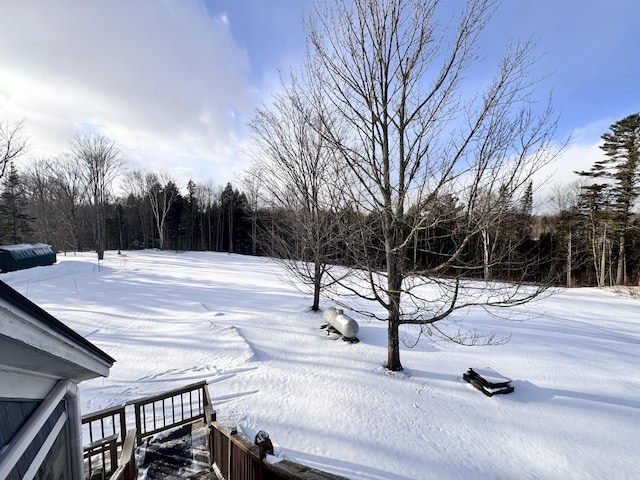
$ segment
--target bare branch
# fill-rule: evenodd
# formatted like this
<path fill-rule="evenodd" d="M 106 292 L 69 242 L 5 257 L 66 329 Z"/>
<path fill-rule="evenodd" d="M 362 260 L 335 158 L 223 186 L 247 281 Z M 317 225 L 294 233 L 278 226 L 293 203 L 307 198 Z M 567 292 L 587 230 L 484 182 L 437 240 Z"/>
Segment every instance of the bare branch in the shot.
<path fill-rule="evenodd" d="M 27 141 L 24 134 L 24 127 L 25 119 L 17 122 L 0 121 L 0 179 L 4 176 L 7 167 L 9 163 L 23 155 L 27 149 Z"/>

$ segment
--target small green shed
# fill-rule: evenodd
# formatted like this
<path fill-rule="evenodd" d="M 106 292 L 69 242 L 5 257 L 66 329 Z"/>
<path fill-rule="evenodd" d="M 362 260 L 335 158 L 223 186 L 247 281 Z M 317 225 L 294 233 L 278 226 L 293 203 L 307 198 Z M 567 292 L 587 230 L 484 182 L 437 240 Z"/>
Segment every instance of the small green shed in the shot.
<path fill-rule="evenodd" d="M 56 251 L 52 245 L 41 243 L 36 243 L 32 244 L 21 244 L 0 246 L 0 272 L 6 272 L 24 269 L 39 266 L 51 265 L 56 262 Z"/>

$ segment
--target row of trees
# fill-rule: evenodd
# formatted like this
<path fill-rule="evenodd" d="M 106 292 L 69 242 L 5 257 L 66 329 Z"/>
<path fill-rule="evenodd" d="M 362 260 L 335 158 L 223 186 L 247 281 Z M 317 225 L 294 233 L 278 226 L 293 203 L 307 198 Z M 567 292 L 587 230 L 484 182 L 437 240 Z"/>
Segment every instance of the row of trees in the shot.
<path fill-rule="evenodd" d="M 359 312 L 388 323 L 388 370 L 400 370 L 400 326 L 408 326 L 417 337 L 437 335 L 463 344 L 493 343 L 493 334 L 480 335 L 473 329 L 460 329 L 445 322 L 453 314 L 476 304 L 496 311 L 530 302 L 555 284 L 620 284 L 639 279 L 637 237 L 633 208 L 638 192 L 638 115 L 632 115 L 613 125 L 604 138 L 605 159 L 587 172 L 579 172 L 584 184 L 557 192 L 554 215 L 533 216 L 532 203 L 535 175 L 563 150 L 553 143 L 556 124 L 549 102 L 541 105 L 534 96 L 536 81 L 530 70 L 537 56 L 532 42 L 513 43 L 506 48 L 493 77 L 484 82 L 466 81 L 479 57 L 481 36 L 498 4 L 492 0 L 468 0 L 456 22 L 441 22 L 437 0 L 337 0 L 331 6 L 320 2 L 307 23 L 308 55 L 304 64 L 292 73 L 273 102 L 260 108 L 250 123 L 254 163 L 243 182 L 244 194 L 228 185 L 224 189 L 190 182 L 185 196 L 168 176 L 148 171 L 123 172 L 123 162 L 115 143 L 101 136 L 75 137 L 68 155 L 39 161 L 21 174 L 12 168 L 3 183 L 3 234 L 16 242 L 32 238 L 54 244 L 59 250 L 95 248 L 100 258 L 107 248 L 152 247 L 266 253 L 282 261 L 297 285 L 307 285 L 313 293 L 313 308 L 318 310 L 321 294 L 345 303 L 350 296 L 366 300 Z M 117 179 L 123 194 L 117 198 L 111 194 Z"/>
<path fill-rule="evenodd" d="M 610 131 L 602 135 L 604 158 L 596 162 L 589 171 L 576 172 L 588 180 L 581 187 L 576 204 L 577 212 L 584 220 L 583 230 L 588 231 L 587 240 L 591 250 L 593 270 L 596 282 L 598 286 L 614 283 L 618 285 L 628 284 L 632 278 L 634 283 L 638 284 L 638 273 L 635 268 L 639 263 L 638 240 L 637 236 L 638 224 L 634 209 L 635 203 L 640 193 L 640 112 L 628 116 L 610 126 Z"/>
<path fill-rule="evenodd" d="M 153 248 L 187 250 L 194 249 L 249 253 L 256 248 L 248 230 L 249 215 L 246 197 L 229 184 L 224 188 L 214 187 L 212 183 L 199 184 L 189 181 L 186 196 L 168 175 L 149 171 L 125 171 L 125 165 L 117 145 L 105 136 L 76 136 L 72 141 L 70 151 L 55 158 L 37 160 L 20 172 L 13 162 L 23 150 L 6 159 L 0 201 L 0 242 L 5 243 L 44 242 L 52 244 L 60 251 L 78 251 L 94 249 L 101 260 L 106 249 Z M 19 127 L 11 136 L 12 143 L 26 146 Z M 120 195 L 114 195 L 115 184 L 119 185 Z"/>
<path fill-rule="evenodd" d="M 314 291 L 313 309 L 318 309 L 325 270 L 351 261 L 341 229 L 352 230 L 359 216 L 355 210 L 344 206 L 337 210 L 320 200 L 320 179 L 301 169 L 301 176 L 284 183 L 286 172 L 276 163 L 258 161 L 248 173 L 242 192 L 228 184 L 225 188 L 189 182 L 185 196 L 167 175 L 140 171 L 128 172 L 119 178 L 127 194 L 113 196 L 110 191 L 100 214 L 104 219 L 104 249 L 160 248 L 268 254 L 277 258 L 307 261 L 290 263 Z M 576 286 L 637 284 L 640 279 L 640 242 L 637 216 L 632 212 L 637 193 L 619 194 L 629 182 L 637 189 L 637 181 L 601 182 L 603 178 L 621 177 L 634 157 L 617 166 L 607 162 L 607 170 L 601 167 L 608 157 L 581 176 L 595 179 L 593 172 L 600 171 L 599 182 L 576 181 L 571 185 L 556 189 L 552 202 L 555 212 L 544 215 L 532 215 L 532 182 L 514 202 L 503 190 L 495 216 L 467 247 L 467 276 L 486 279 L 517 280 L 526 271 L 524 278 L 531 283 L 553 274 L 557 284 Z M 5 244 L 38 241 L 51 243 L 61 251 L 78 251 L 97 248 L 94 224 L 98 217 L 79 170 L 82 166 L 68 155 L 60 158 L 38 161 L 20 174 L 13 163 L 8 163 L 0 191 L 0 241 Z M 438 217 L 438 225 L 417 231 L 407 249 L 407 261 L 424 269 L 434 264 L 461 239 L 456 239 L 461 211 L 465 208 L 455 194 L 439 200 L 432 214 Z M 384 264 L 381 245 L 369 246 L 368 258 L 379 268 Z M 380 237 L 378 220 L 368 215 L 369 240 Z M 613 131 L 635 119 L 636 143 L 640 119 L 637 113 L 611 126 Z M 304 205 L 303 210 L 291 208 L 298 204 Z"/>

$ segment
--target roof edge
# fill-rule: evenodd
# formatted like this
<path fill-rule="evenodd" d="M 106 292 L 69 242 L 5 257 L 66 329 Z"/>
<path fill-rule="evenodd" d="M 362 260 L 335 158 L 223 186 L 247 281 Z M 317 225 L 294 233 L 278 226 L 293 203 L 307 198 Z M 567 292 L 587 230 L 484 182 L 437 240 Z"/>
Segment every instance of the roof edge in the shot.
<path fill-rule="evenodd" d="M 0 280 L 0 296 L 11 302 L 26 313 L 40 320 L 47 326 L 57 333 L 81 346 L 98 357 L 103 361 L 111 366 L 115 363 L 116 360 L 82 336 L 49 313 L 12 288 L 4 282 Z"/>

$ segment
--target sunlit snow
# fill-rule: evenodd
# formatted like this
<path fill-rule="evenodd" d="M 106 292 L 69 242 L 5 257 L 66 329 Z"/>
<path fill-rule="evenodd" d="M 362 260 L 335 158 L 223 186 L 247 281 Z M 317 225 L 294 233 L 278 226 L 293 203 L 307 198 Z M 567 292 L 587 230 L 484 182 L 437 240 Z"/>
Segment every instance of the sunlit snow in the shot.
<path fill-rule="evenodd" d="M 593 289 L 565 289 L 537 304 L 519 308 L 517 320 L 497 320 L 478 308 L 457 319 L 512 339 L 502 346 L 468 347 L 421 340 L 415 348 L 402 347 L 403 373 L 386 373 L 386 324 L 344 311 L 359 322 L 359 343 L 347 343 L 321 329 L 323 314 L 310 312 L 311 298 L 284 282 L 282 269 L 270 259 L 213 253 L 140 252 L 110 253 L 98 264 L 95 253 L 58 255 L 58 264 L 4 274 L 0 278 L 118 360 L 107 377 L 81 383 L 82 410 L 86 413 L 206 379 L 219 420 L 236 426 L 250 440 L 260 429 L 269 432 L 277 455 L 353 479 L 567 479 L 636 478 L 640 425 L 640 300 L 632 295 L 633 290 Z M 512 380 L 515 392 L 488 398 L 461 379 L 469 367 L 490 368 Z M 321 307 L 337 306 L 328 300 Z"/>

